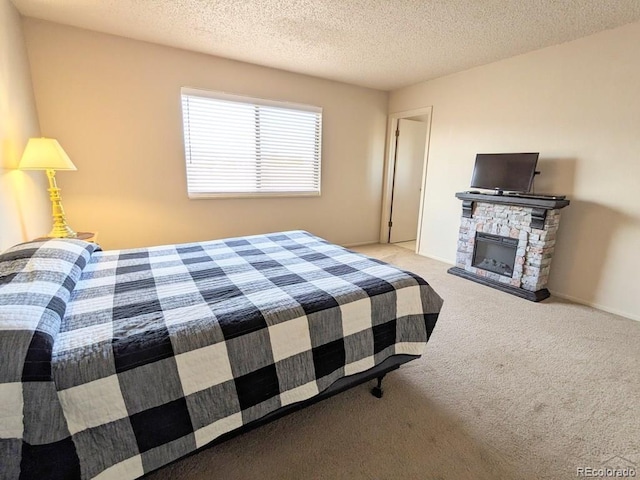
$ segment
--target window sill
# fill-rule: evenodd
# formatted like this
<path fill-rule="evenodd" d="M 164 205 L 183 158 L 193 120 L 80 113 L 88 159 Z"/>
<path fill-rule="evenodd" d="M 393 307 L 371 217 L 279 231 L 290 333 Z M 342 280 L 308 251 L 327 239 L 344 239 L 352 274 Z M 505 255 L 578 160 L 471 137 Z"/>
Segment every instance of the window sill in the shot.
<path fill-rule="evenodd" d="M 321 196 L 320 192 L 293 192 L 271 193 L 251 193 L 245 192 L 243 193 L 192 193 L 188 194 L 189 199 L 196 200 L 204 199 L 221 198 L 265 198 L 301 197 L 317 197 Z"/>

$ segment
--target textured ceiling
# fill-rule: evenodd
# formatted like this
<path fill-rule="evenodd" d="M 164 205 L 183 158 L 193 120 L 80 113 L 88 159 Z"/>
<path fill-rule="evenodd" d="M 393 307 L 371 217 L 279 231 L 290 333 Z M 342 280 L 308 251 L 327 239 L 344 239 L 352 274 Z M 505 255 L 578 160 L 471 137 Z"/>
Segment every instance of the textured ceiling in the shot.
<path fill-rule="evenodd" d="M 640 20 L 640 0 L 253 0 L 11 0 L 23 15 L 122 36 L 379 89 L 390 90 L 591 34 L 603 30 Z"/>

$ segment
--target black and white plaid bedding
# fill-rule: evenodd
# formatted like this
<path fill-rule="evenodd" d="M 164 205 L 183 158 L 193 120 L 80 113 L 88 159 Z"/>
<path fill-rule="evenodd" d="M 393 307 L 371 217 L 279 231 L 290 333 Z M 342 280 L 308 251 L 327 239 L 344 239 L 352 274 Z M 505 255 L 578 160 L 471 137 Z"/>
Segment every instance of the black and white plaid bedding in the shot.
<path fill-rule="evenodd" d="M 221 435 L 284 406 L 313 397 L 342 377 L 364 371 L 395 354 L 421 355 L 443 303 L 427 282 L 416 275 L 329 243 L 306 232 L 298 231 L 199 243 L 103 252 L 96 245 L 78 240 L 56 240 L 18 245 L 0 256 L 0 478 L 95 478 L 134 479 L 203 446 Z"/>

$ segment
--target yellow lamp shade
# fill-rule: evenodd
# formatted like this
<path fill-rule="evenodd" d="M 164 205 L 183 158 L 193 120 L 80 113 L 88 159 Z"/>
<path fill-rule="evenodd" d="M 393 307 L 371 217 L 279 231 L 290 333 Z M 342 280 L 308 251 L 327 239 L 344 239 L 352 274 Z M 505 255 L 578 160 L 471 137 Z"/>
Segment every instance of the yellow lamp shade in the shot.
<path fill-rule="evenodd" d="M 19 169 L 28 170 L 78 170 L 55 138 L 42 138 L 30 138 L 24 152 L 19 165 Z"/>

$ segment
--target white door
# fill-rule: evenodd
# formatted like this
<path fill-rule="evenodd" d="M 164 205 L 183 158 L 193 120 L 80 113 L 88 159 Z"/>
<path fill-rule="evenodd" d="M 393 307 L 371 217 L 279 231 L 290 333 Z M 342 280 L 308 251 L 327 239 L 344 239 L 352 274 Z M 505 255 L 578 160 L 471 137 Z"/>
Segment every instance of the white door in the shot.
<path fill-rule="evenodd" d="M 392 196 L 390 242 L 393 243 L 416 240 L 417 236 L 419 210 L 421 194 L 422 179 L 428 123 L 405 119 L 399 119 L 398 124 L 399 135 L 397 141 L 394 179 Z"/>

